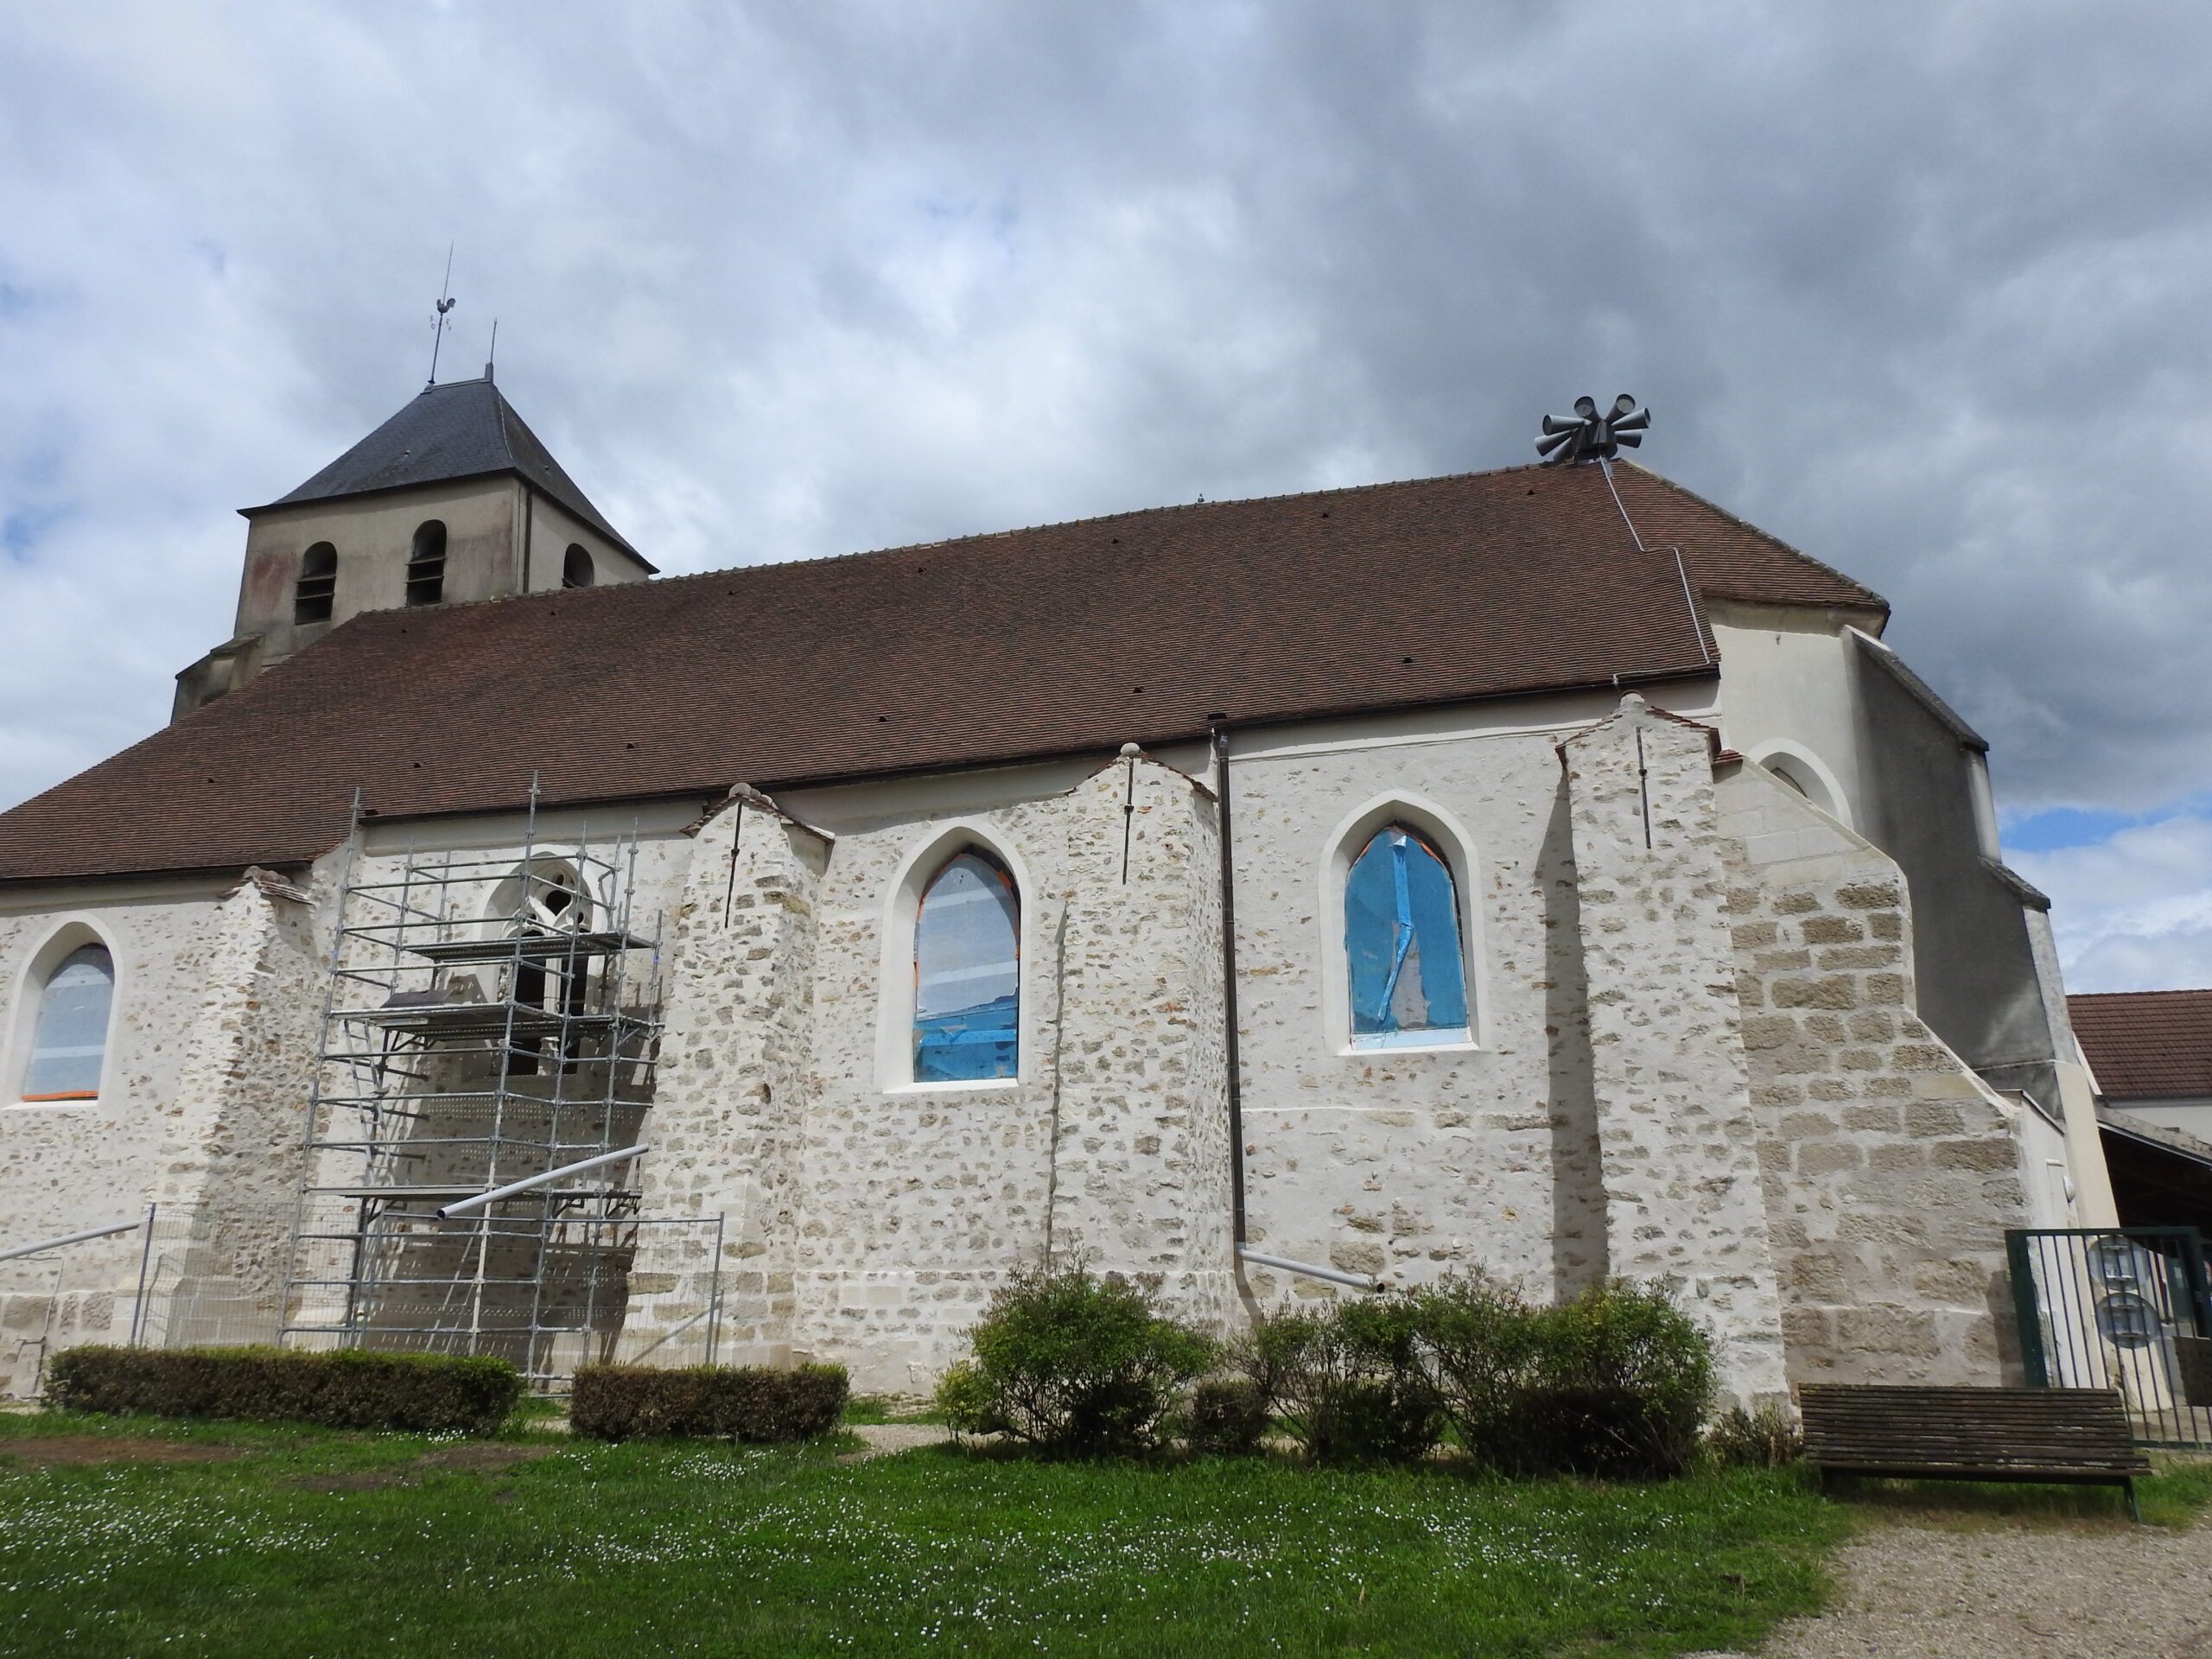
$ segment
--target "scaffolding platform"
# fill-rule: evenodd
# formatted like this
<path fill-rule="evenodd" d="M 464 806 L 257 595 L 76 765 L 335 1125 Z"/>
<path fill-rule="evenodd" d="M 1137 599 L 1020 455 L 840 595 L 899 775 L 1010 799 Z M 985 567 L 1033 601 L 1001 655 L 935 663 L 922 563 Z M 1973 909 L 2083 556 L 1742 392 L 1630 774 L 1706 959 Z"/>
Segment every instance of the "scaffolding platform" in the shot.
<path fill-rule="evenodd" d="M 443 965 L 505 962 L 518 958 L 537 961 L 569 957 L 602 957 L 620 951 L 653 950 L 655 941 L 625 931 L 570 932 L 537 936 L 517 936 L 506 938 L 419 941 L 408 944 L 407 950 L 434 963 Z"/>
<path fill-rule="evenodd" d="M 661 1026 L 658 923 L 635 915 L 636 841 L 539 842 L 533 806 L 518 854 L 404 855 L 364 873 L 357 849 L 345 874 L 285 1283 L 282 1339 L 292 1344 L 496 1355 L 510 1359 L 538 1389 L 558 1388 L 578 1365 L 612 1358 L 627 1306 L 629 1273 L 642 1239 L 656 1235 L 661 1256 L 694 1262 L 701 1281 L 713 1285 L 702 1332 L 710 1358 L 718 1309 L 721 1223 L 644 1217 L 634 1158 L 610 1157 L 640 1144 L 655 1086 Z M 556 1179 L 445 1217 L 435 1209 L 550 1174 Z M 570 1165 L 607 1160 L 569 1175 Z"/>

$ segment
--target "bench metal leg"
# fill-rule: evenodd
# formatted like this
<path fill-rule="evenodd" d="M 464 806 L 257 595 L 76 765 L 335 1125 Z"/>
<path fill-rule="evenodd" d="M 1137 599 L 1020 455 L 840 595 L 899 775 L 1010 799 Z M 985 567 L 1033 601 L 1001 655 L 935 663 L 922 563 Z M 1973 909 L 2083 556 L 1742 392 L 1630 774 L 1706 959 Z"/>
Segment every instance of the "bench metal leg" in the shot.
<path fill-rule="evenodd" d="M 2123 1482 L 2132 1520 L 2138 1524 L 2141 1524 L 2142 1521 L 2135 1485 L 2133 1478 L 2129 1477 Z"/>

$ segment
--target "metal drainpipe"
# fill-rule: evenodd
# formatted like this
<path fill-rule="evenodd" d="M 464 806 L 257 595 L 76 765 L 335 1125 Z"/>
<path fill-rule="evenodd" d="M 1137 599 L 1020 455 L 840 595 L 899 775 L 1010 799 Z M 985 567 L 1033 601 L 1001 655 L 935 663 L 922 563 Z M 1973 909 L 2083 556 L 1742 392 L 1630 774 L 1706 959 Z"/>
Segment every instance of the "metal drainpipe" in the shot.
<path fill-rule="evenodd" d="M 519 592 L 525 596 L 530 591 L 531 568 L 532 531 L 534 519 L 534 493 L 526 481 L 522 486 L 523 520 Z"/>
<path fill-rule="evenodd" d="M 1211 733 L 1217 766 L 1225 1055 L 1228 1128 L 1232 1144 L 1230 1164 L 1234 1243 L 1240 1248 L 1247 1242 L 1245 1157 L 1241 1114 L 1241 1064 L 1238 1033 L 1238 993 L 1235 925 L 1231 805 L 1227 730 L 1217 725 Z"/>

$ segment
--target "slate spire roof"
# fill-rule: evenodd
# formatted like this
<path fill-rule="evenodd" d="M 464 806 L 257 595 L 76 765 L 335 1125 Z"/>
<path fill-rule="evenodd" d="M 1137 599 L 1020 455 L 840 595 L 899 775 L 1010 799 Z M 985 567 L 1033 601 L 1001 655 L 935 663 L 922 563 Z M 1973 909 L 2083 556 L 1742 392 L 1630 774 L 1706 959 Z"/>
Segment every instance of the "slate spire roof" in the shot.
<path fill-rule="evenodd" d="M 736 781 L 766 789 L 1075 755 L 1202 740 L 1216 721 L 1243 726 L 1570 689 L 1601 689 L 1716 674 L 1702 607 L 1712 597 L 1837 609 L 1878 629 L 1887 608 L 1878 594 L 1655 474 L 1618 465 L 1618 503 L 1598 466 L 1522 468 L 1264 499 L 1156 509 L 865 554 L 455 605 L 363 613 L 232 692 L 0 817 L 0 883 L 168 871 L 298 867 L 343 841 L 353 789 L 379 817 L 513 810 L 537 776 L 545 804 L 720 798 Z"/>
<path fill-rule="evenodd" d="M 240 510 L 249 518 L 283 506 L 501 474 L 517 474 L 633 556 L 639 556 L 550 454 L 489 378 L 431 385 L 332 463 L 274 503 Z"/>

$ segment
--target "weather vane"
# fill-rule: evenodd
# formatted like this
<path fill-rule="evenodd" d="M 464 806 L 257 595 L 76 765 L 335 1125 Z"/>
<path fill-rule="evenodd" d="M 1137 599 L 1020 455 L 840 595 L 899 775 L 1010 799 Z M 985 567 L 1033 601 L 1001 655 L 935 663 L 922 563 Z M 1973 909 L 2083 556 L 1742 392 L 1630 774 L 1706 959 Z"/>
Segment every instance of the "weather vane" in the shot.
<path fill-rule="evenodd" d="M 1637 408 L 1634 397 L 1624 393 L 1616 398 L 1610 410 L 1601 415 L 1593 398 L 1585 396 L 1575 400 L 1573 417 L 1543 416 L 1541 436 L 1535 442 L 1540 456 L 1552 464 L 1563 465 L 1593 460 L 1613 460 L 1621 447 L 1640 448 L 1643 432 L 1649 426 L 1649 410 Z"/>
<path fill-rule="evenodd" d="M 448 315 L 457 303 L 457 300 L 450 296 L 450 276 L 454 247 L 449 242 L 448 257 L 442 286 L 442 295 L 435 306 L 433 355 L 426 390 L 435 385 L 435 372 L 443 334 L 448 326 Z"/>

